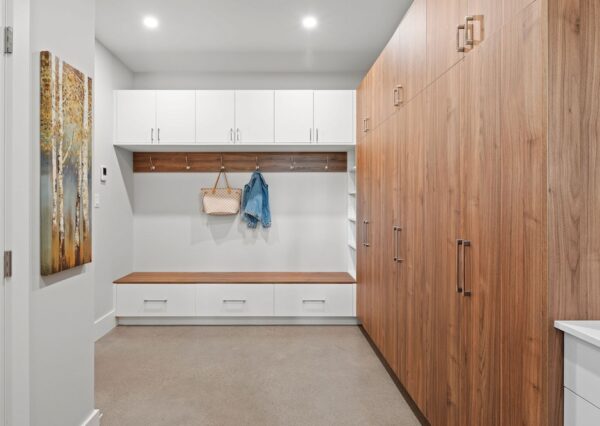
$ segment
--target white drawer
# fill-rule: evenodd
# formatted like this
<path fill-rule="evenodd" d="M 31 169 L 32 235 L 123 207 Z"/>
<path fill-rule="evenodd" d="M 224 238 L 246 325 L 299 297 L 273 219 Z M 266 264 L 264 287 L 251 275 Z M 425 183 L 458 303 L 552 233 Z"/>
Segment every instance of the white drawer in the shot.
<path fill-rule="evenodd" d="M 600 409 L 564 387 L 564 426 L 595 426 L 600 425 Z"/>
<path fill-rule="evenodd" d="M 565 334 L 564 349 L 564 386 L 568 388 L 576 394 L 587 400 L 595 406 L 600 407 L 600 349 L 586 342 L 568 334 Z"/>
<path fill-rule="evenodd" d="M 197 308 L 196 315 L 199 316 L 273 316 L 273 284 L 202 284 L 197 286 L 196 304 Z"/>
<path fill-rule="evenodd" d="M 116 316 L 128 317 L 161 316 L 194 316 L 196 311 L 195 306 L 195 292 L 196 290 L 194 285 L 163 284 L 117 284 L 116 309 Z"/>
<path fill-rule="evenodd" d="M 334 316 L 338 317 L 353 316 L 353 286 L 345 284 L 280 284 L 275 286 L 275 316 Z"/>

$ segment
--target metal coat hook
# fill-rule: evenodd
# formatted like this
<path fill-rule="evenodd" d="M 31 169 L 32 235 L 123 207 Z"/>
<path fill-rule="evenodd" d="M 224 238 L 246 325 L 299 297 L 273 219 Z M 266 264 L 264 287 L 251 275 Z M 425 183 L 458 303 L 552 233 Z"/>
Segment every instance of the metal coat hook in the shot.
<path fill-rule="evenodd" d="M 293 170 L 295 169 L 295 163 L 294 156 L 291 156 L 291 160 L 290 169 Z"/>
<path fill-rule="evenodd" d="M 188 160 L 188 156 L 187 155 L 185 156 L 186 162 L 186 170 L 190 170 L 191 168 L 191 167 Z"/>
<path fill-rule="evenodd" d="M 326 161 L 325 170 L 328 170 L 329 168 L 329 157 L 327 154 Z"/>
<path fill-rule="evenodd" d="M 150 166 L 150 170 L 154 171 L 156 168 L 154 164 L 153 163 L 151 155 L 149 158 Z"/>
<path fill-rule="evenodd" d="M 220 168 L 221 170 L 225 170 L 225 167 L 223 161 L 223 156 L 224 155 L 220 154 L 220 165 L 221 163 Z"/>
<path fill-rule="evenodd" d="M 255 160 L 256 165 L 255 170 L 258 170 L 256 171 L 260 170 L 260 167 L 258 161 L 258 155 L 257 157 L 256 155 Z"/>

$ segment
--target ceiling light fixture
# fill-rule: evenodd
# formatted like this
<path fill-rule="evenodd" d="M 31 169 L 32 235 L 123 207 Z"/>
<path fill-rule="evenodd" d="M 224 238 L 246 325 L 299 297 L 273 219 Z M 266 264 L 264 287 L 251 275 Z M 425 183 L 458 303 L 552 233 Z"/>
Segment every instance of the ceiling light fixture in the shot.
<path fill-rule="evenodd" d="M 304 28 L 308 29 L 312 29 L 316 27 L 318 23 L 317 19 L 313 16 L 307 16 L 302 19 L 302 24 Z"/>
<path fill-rule="evenodd" d="M 154 29 L 158 27 L 159 23 L 158 19 L 156 17 L 152 16 L 146 16 L 145 18 L 144 16 L 143 22 L 144 26 L 150 29 Z"/>

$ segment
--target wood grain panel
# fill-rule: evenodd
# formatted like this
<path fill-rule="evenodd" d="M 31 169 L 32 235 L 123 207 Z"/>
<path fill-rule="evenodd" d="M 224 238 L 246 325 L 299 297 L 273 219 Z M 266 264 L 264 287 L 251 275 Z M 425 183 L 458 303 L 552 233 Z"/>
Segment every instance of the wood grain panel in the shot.
<path fill-rule="evenodd" d="M 251 283 L 304 284 L 351 284 L 355 282 L 354 278 L 347 273 L 343 272 L 134 272 L 114 281 L 117 284 L 186 284 L 209 283 L 219 284 L 222 283 L 236 283 L 240 284 Z"/>
<path fill-rule="evenodd" d="M 398 96 L 402 102 L 401 106 L 407 103 L 423 90 L 426 84 L 427 70 L 427 2 L 430 0 L 414 0 L 399 26 L 396 44 L 397 56 L 395 59 L 395 67 L 400 70 L 396 85 L 397 84 L 403 85 Z"/>
<path fill-rule="evenodd" d="M 190 172 L 219 172 L 222 163 L 227 172 L 251 172 L 256 170 L 257 163 L 262 172 L 347 172 L 347 152 L 294 152 L 290 153 L 276 152 L 248 152 L 212 153 L 205 152 L 199 153 L 163 152 L 157 153 L 134 152 L 133 157 L 133 169 L 135 173 Z"/>
<path fill-rule="evenodd" d="M 501 142 L 502 195 L 501 234 L 502 344 L 501 370 L 502 374 L 502 424 L 546 424 L 544 409 L 547 384 L 543 365 L 546 343 L 545 321 L 541 320 L 547 316 L 547 201 L 546 192 L 547 178 L 545 84 L 543 76 L 544 62 L 541 16 L 541 2 L 536 2 L 513 19 L 502 32 L 501 94 L 499 98 L 501 115 Z"/>
<path fill-rule="evenodd" d="M 463 295 L 469 290 L 472 296 L 463 296 L 461 309 L 461 338 L 464 354 L 463 374 L 467 381 L 462 396 L 460 415 L 462 424 L 473 424 L 498 425 L 500 421 L 500 276 L 500 198 L 501 194 L 500 127 L 500 80 L 501 50 L 500 37 L 494 36 L 468 54 L 461 64 L 461 160 L 461 237 L 471 241 L 470 246 L 464 248 Z"/>
<path fill-rule="evenodd" d="M 460 304 L 462 296 L 457 290 L 457 276 L 456 263 L 457 247 L 456 240 L 460 235 L 459 224 L 460 210 L 460 68 L 457 64 L 426 90 L 427 108 L 426 122 L 428 123 L 426 137 L 427 149 L 427 167 L 431 172 L 431 184 L 429 192 L 431 215 L 427 226 L 435 230 L 430 237 L 431 245 L 429 255 L 433 260 L 433 321 L 431 365 L 429 371 L 428 411 L 431 423 L 437 425 L 457 425 L 459 421 L 460 385 L 461 372 L 460 340 Z"/>

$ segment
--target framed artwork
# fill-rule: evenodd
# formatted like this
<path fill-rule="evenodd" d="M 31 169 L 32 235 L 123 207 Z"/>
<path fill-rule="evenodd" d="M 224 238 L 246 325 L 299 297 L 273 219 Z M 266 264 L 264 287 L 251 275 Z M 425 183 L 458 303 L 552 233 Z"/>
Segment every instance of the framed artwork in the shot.
<path fill-rule="evenodd" d="M 77 69 L 48 52 L 40 52 L 40 188 L 41 275 L 48 275 L 91 262 L 92 258 L 91 188 L 92 142 L 93 129 L 92 94 L 92 79 Z"/>

